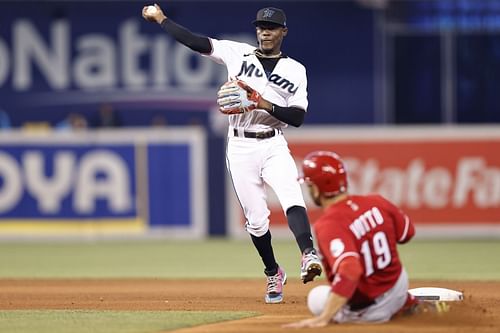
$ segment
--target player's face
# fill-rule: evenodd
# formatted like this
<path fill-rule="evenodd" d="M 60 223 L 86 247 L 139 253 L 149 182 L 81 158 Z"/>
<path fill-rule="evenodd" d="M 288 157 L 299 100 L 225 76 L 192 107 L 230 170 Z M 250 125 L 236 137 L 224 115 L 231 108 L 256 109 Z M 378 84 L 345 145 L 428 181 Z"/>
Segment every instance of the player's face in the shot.
<path fill-rule="evenodd" d="M 309 184 L 308 187 L 310 196 L 316 205 L 321 207 L 320 193 L 318 187 L 313 184 Z"/>
<path fill-rule="evenodd" d="M 263 24 L 256 27 L 256 32 L 257 38 L 259 45 L 260 50 L 265 54 L 273 55 L 274 54 L 278 54 L 280 51 L 282 42 L 284 37 L 287 33 L 287 28 L 279 25 L 273 24 Z"/>

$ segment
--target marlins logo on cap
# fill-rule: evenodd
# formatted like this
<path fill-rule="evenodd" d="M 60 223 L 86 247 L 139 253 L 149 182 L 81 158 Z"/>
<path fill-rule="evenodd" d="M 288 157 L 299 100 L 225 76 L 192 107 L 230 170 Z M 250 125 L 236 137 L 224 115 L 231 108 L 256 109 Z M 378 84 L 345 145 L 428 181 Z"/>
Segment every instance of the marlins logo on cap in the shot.
<path fill-rule="evenodd" d="M 275 11 L 269 8 L 265 8 L 267 9 L 264 9 L 263 14 L 263 18 L 271 18 L 275 12 Z"/>
<path fill-rule="evenodd" d="M 286 16 L 283 10 L 278 8 L 270 7 L 260 9 L 257 13 L 256 18 L 252 23 L 256 26 L 263 23 L 271 23 L 286 27 Z"/>

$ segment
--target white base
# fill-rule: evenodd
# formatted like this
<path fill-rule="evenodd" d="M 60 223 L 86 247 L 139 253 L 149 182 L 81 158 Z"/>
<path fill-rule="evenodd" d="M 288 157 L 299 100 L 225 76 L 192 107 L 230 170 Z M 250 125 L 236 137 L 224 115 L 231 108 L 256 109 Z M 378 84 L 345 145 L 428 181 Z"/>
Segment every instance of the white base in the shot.
<path fill-rule="evenodd" d="M 458 291 L 453 290 L 444 288 L 430 287 L 422 287 L 420 288 L 409 289 L 409 293 L 416 297 L 416 298 L 421 300 L 452 301 L 463 301 L 463 293 Z"/>

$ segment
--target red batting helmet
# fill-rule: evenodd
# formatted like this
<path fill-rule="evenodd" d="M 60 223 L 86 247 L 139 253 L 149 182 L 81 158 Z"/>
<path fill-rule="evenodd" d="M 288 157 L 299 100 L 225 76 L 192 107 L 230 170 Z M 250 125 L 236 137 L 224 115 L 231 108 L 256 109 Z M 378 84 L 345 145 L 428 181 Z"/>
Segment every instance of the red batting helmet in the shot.
<path fill-rule="evenodd" d="M 322 194 L 326 197 L 331 197 L 347 191 L 347 177 L 346 170 L 340 158 L 336 153 L 325 151 L 315 151 L 306 156 L 302 164 L 303 175 L 299 180 L 308 184 L 313 184 L 317 186 L 321 194 Z"/>

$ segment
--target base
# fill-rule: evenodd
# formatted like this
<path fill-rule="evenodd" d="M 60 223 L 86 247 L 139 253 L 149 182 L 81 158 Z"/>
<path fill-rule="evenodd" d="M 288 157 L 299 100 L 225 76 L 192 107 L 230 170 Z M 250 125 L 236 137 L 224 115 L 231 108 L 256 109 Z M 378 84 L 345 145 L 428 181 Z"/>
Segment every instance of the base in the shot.
<path fill-rule="evenodd" d="M 437 301 L 463 301 L 463 293 L 458 291 L 453 290 L 444 288 L 430 287 L 422 287 L 420 288 L 416 288 L 408 290 L 408 292 L 420 300 Z"/>

